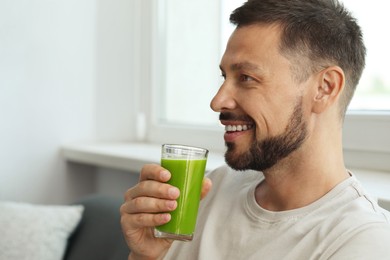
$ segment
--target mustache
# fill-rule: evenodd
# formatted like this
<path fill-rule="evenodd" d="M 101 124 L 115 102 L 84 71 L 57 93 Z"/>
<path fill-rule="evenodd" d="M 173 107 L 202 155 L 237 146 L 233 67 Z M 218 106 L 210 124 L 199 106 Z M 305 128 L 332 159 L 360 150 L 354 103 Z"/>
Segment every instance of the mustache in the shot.
<path fill-rule="evenodd" d="M 253 122 L 253 119 L 250 117 L 246 115 L 237 115 L 233 113 L 229 112 L 221 112 L 219 116 L 219 120 L 225 120 L 240 121 L 244 121 Z"/>

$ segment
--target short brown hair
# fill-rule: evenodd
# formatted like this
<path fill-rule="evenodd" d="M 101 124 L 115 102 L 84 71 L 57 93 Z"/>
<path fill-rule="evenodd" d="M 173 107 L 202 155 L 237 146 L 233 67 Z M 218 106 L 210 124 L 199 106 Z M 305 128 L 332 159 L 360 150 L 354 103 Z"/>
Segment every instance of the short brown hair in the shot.
<path fill-rule="evenodd" d="M 356 20 L 344 6 L 336 0 L 249 0 L 240 7 L 233 11 L 230 17 L 230 21 L 238 27 L 255 24 L 278 24 L 282 27 L 282 31 L 280 51 L 288 58 L 292 58 L 299 68 L 294 68 L 297 78 L 301 80 L 305 80 L 312 73 L 319 69 L 332 65 L 340 66 L 344 71 L 346 78 L 346 83 L 344 92 L 342 95 L 340 105 L 340 113 L 343 118 L 360 78 L 365 65 L 365 61 L 366 49 L 363 42 L 362 36 L 362 32 Z M 302 65 L 302 60 L 309 61 Z"/>

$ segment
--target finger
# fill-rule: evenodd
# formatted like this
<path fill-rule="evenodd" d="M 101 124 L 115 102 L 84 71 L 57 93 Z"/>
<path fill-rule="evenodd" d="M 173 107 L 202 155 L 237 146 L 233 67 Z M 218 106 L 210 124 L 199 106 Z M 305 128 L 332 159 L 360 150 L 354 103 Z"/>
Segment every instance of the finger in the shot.
<path fill-rule="evenodd" d="M 145 213 L 141 213 L 139 214 L 122 214 L 121 219 L 121 224 L 124 229 L 128 230 L 140 228 L 153 227 L 157 226 L 162 225 L 170 221 L 171 217 L 170 213 L 154 214 Z"/>
<path fill-rule="evenodd" d="M 209 192 L 211 190 L 212 184 L 211 180 L 208 178 L 206 176 L 203 180 L 202 185 L 201 195 L 201 199 L 203 199 Z"/>
<path fill-rule="evenodd" d="M 178 198 L 180 194 L 180 190 L 178 188 L 168 184 L 150 180 L 146 180 L 139 183 L 135 186 L 134 187 L 129 189 L 125 194 L 125 199 L 126 201 L 131 200 L 137 197 L 150 197 L 164 199 L 176 199 Z"/>
<path fill-rule="evenodd" d="M 140 178 L 140 182 L 144 181 L 145 180 L 155 180 L 161 182 L 165 182 L 169 180 L 171 176 L 170 172 L 159 165 L 157 164 L 147 164 L 141 169 Z"/>
<path fill-rule="evenodd" d="M 154 213 L 169 212 L 174 210 L 177 206 L 177 201 L 175 200 L 165 200 L 147 197 L 137 197 L 122 204 L 121 209 L 122 212 L 131 214 L 140 213 Z"/>

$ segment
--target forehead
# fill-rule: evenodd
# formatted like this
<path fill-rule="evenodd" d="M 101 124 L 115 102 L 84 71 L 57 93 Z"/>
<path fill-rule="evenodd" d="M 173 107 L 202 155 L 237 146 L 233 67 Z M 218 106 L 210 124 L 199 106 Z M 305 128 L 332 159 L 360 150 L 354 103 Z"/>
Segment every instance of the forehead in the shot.
<path fill-rule="evenodd" d="M 229 39 L 224 55 L 221 62 L 222 67 L 225 65 L 232 66 L 232 64 L 252 64 L 260 68 L 265 69 L 271 65 L 277 65 L 278 62 L 283 64 L 288 66 L 289 62 L 280 52 L 280 44 L 281 30 L 280 26 L 274 24 L 272 25 L 255 24 L 236 28 Z"/>

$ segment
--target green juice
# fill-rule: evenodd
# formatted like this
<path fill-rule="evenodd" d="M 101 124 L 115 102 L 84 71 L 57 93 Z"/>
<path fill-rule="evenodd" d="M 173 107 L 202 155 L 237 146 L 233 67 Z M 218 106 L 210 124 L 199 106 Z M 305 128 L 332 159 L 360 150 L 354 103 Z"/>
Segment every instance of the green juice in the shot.
<path fill-rule="evenodd" d="M 171 178 L 168 183 L 180 189 L 180 195 L 177 201 L 177 207 L 171 214 L 171 220 L 165 224 L 157 227 L 158 230 L 167 233 L 189 235 L 193 234 L 195 227 L 199 204 L 201 190 L 206 164 L 206 159 L 195 159 L 191 160 L 181 159 L 161 159 L 161 166 L 170 171 L 171 175 Z"/>

